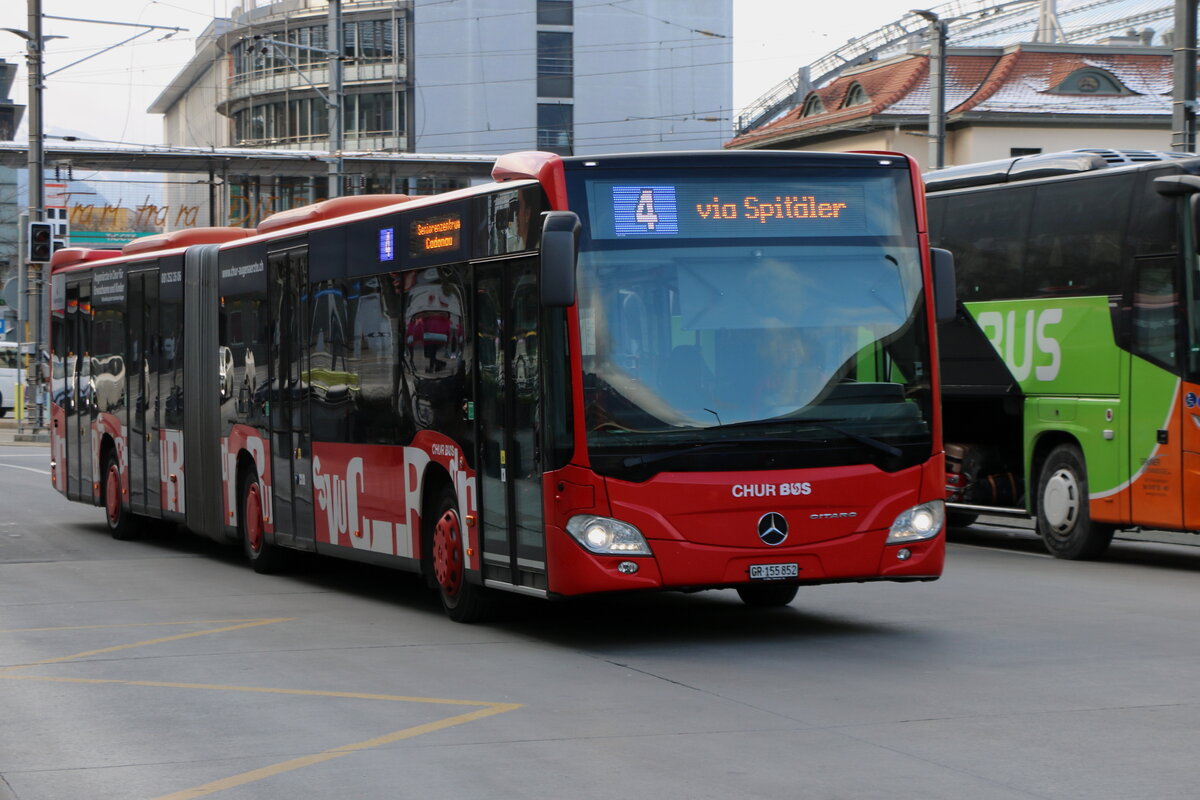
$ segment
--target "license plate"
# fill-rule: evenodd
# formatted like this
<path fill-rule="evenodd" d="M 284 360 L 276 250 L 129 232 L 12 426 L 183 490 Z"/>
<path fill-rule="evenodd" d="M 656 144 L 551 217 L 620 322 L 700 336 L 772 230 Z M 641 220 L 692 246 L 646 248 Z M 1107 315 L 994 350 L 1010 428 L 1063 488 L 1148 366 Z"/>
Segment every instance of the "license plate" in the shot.
<path fill-rule="evenodd" d="M 782 563 L 780 564 L 755 564 L 749 566 L 749 576 L 751 580 L 772 580 L 798 577 L 799 568 L 797 563 Z"/>

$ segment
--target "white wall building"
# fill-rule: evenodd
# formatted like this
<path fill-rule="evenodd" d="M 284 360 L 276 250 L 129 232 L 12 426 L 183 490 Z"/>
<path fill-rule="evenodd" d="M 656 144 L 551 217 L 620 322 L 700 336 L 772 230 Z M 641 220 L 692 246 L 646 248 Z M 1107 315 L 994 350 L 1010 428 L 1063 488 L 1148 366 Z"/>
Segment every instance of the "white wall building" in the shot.
<path fill-rule="evenodd" d="M 577 3 L 572 0 L 342 0 L 345 149 L 496 154 L 534 148 L 569 154 L 672 149 L 719 148 L 727 136 L 732 110 L 732 0 L 628 0 L 615 4 Z M 328 89 L 326 50 L 330 45 L 326 0 L 250 1 L 228 20 L 216 20 L 200 38 L 195 56 L 149 109 L 163 114 L 166 142 L 173 145 L 269 147 L 318 150 L 328 147 L 328 109 L 320 94 Z"/>

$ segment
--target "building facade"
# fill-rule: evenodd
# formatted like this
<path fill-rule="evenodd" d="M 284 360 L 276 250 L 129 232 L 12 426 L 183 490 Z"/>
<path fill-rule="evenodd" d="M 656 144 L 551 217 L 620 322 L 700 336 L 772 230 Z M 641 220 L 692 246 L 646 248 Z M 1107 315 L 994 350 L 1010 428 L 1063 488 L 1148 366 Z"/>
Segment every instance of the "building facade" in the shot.
<path fill-rule="evenodd" d="M 929 124 L 937 65 L 943 67 L 945 99 L 944 166 L 1080 148 L 1170 150 L 1172 139 L 1172 4 L 1159 0 L 1058 0 L 1056 18 L 1040 14 L 1038 4 L 958 1 L 933 9 L 947 21 L 949 46 L 937 57 L 928 20 L 914 12 L 800 70 L 796 76 L 765 95 L 740 118 L 736 136 L 725 146 L 735 148 L 842 150 L 885 150 L 910 154 L 926 169 L 931 167 Z"/>
<path fill-rule="evenodd" d="M 727 140 L 732 117 L 732 0 L 630 0 L 617 4 L 576 3 L 572 0 L 340 0 L 340 28 L 330 29 L 328 0 L 250 1 L 227 19 L 216 19 L 198 39 L 195 55 L 148 110 L 162 114 L 167 145 L 292 150 L 321 159 L 331 153 L 330 100 L 339 100 L 344 152 L 394 153 L 493 154 L 538 148 L 566 155 L 674 149 L 717 149 Z M 228 220 L 249 225 L 264 214 L 326 198 L 328 182 L 314 177 L 227 175 Z M 457 187 L 462 179 L 443 179 L 434 172 L 397 181 L 346 173 L 342 193 L 372 192 L 428 193 Z M 342 93 L 330 92 L 330 50 L 340 51 Z M 188 205 L 188 194 L 203 191 L 180 184 L 168 189 L 172 205 Z"/>

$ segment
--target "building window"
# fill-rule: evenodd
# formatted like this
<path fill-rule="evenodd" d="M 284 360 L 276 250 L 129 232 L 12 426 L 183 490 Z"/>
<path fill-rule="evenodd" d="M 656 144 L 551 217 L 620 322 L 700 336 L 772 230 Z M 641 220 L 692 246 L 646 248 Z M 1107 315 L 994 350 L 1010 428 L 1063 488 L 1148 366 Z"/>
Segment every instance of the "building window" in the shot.
<path fill-rule="evenodd" d="M 856 82 L 849 87 L 843 106 L 845 108 L 867 104 L 871 99 L 861 84 Z"/>
<path fill-rule="evenodd" d="M 559 32 L 537 31 L 537 89 L 539 97 L 571 97 L 573 68 L 572 34 L 568 32 Z"/>
<path fill-rule="evenodd" d="M 253 106 L 233 113 L 234 140 L 238 146 L 289 143 L 300 143 L 323 139 L 328 136 L 328 106 L 321 98 L 300 98 L 287 101 L 273 102 Z M 402 135 L 404 126 L 404 96 L 402 92 L 384 92 L 349 94 L 344 97 L 343 117 L 346 134 L 362 137 L 369 136 L 383 137 Z"/>
<path fill-rule="evenodd" d="M 537 149 L 563 155 L 572 155 L 573 106 L 568 104 L 537 104 Z"/>
<path fill-rule="evenodd" d="M 825 113 L 826 109 L 820 97 L 816 93 L 811 93 L 805 101 L 801 114 L 803 118 Z"/>
<path fill-rule="evenodd" d="M 537 0 L 537 25 L 573 25 L 573 0 Z"/>
<path fill-rule="evenodd" d="M 1134 93 L 1126 87 L 1112 74 L 1100 69 L 1090 67 L 1074 71 L 1050 91 L 1058 94 L 1081 95 L 1126 95 Z"/>
<path fill-rule="evenodd" d="M 245 80 L 267 74 L 284 72 L 293 69 L 288 59 L 299 68 L 327 64 L 328 58 L 322 51 L 328 48 L 328 28 L 324 25 L 312 25 L 262 34 L 265 39 L 279 41 L 278 45 L 259 39 L 248 38 L 233 45 L 232 54 L 234 81 Z M 343 53 L 348 63 L 374 63 L 404 59 L 404 19 L 354 20 L 343 24 Z M 284 42 L 309 48 L 289 47 Z"/>
<path fill-rule="evenodd" d="M 1042 148 L 1024 147 L 1014 147 L 1010 149 L 1010 157 L 1020 157 L 1034 155 L 1042 154 Z"/>

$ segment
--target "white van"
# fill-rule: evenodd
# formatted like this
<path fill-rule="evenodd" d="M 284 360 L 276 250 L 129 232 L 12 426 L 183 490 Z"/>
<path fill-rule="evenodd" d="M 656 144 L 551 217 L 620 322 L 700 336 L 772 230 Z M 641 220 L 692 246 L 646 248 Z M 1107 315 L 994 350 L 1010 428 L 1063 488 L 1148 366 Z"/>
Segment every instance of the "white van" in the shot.
<path fill-rule="evenodd" d="M 18 370 L 18 344 L 10 342 L 0 342 L 0 417 L 4 417 L 14 409 L 15 405 Z"/>

